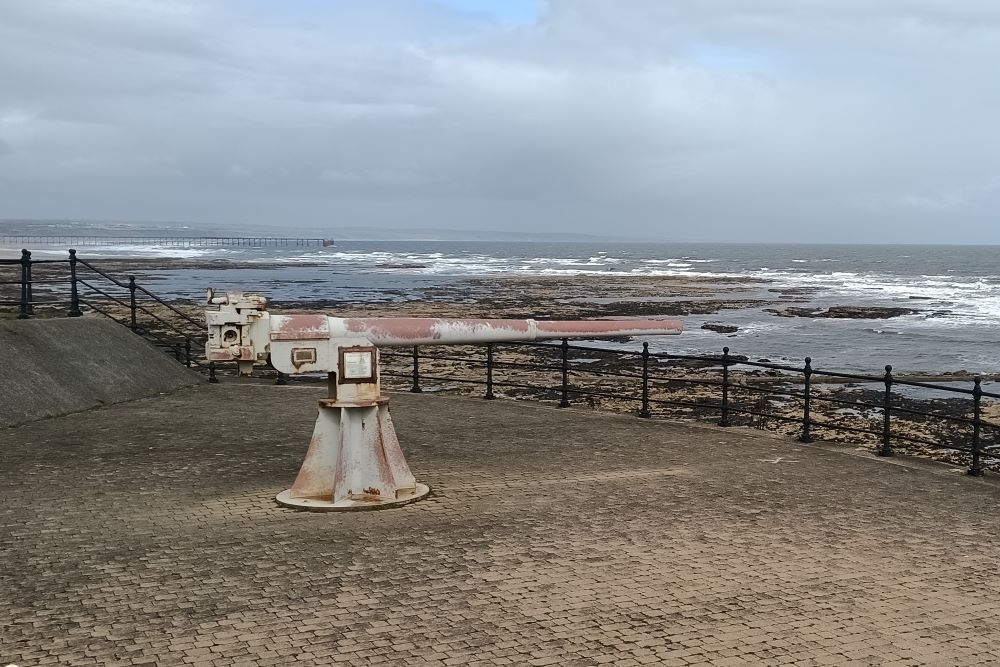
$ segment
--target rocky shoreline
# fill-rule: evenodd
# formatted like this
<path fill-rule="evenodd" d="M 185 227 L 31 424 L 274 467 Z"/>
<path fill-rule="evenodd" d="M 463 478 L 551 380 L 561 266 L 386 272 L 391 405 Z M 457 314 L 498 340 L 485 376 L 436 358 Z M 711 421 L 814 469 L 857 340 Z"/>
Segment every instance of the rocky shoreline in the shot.
<path fill-rule="evenodd" d="M 886 319 L 918 310 L 833 304 L 817 309 L 787 305 L 811 296 L 809 289 L 776 289 L 764 280 L 697 276 L 634 276 L 610 275 L 538 276 L 518 275 L 468 279 L 420 291 L 420 299 L 384 302 L 332 299 L 321 301 L 271 301 L 271 311 L 324 311 L 341 316 L 400 316 L 564 319 L 695 316 L 706 315 L 704 327 L 725 336 L 739 329 L 707 318 L 731 309 L 770 309 L 774 316 Z M 735 367 L 730 376 L 731 423 L 769 430 L 795 437 L 801 432 L 801 385 L 783 372 Z M 718 421 L 720 394 L 718 364 L 708 361 L 674 359 L 656 361 L 649 393 L 653 417 Z M 570 376 L 575 403 L 596 409 L 635 414 L 639 408 L 641 362 L 636 353 L 573 350 Z M 818 381 L 813 420 L 869 432 L 865 434 L 814 427 L 817 438 L 874 447 L 880 440 L 880 393 L 842 380 Z M 552 349 L 505 347 L 498 359 L 496 396 L 558 401 L 559 363 Z M 422 375 L 448 379 L 428 381 L 425 389 L 481 396 L 484 376 L 484 348 L 425 350 L 421 364 Z M 894 422 L 895 433 L 952 447 L 968 441 L 965 424 L 930 417 L 897 418 Z M 166 267 L 163 259 L 101 260 L 100 269 L 122 279 L 131 274 L 155 294 L 155 274 Z M 968 419 L 972 417 L 972 400 L 958 396 L 940 401 L 896 396 L 894 405 L 904 411 L 931 412 Z M 408 389 L 413 365 L 408 354 L 385 353 L 385 385 L 395 389 Z M 968 454 L 925 444 L 898 441 L 898 451 L 968 466 Z M 169 269 L 267 268 L 255 263 L 183 259 L 169 261 Z M 170 305 L 200 322 L 203 317 L 204 304 L 177 300 Z M 946 372 L 909 379 L 938 382 L 971 381 L 969 374 Z M 1000 404 L 985 400 L 982 417 L 989 424 L 1000 424 Z M 175 315 L 167 308 L 148 302 L 143 304 L 152 316 L 169 322 Z M 128 309 L 109 301 L 101 309 L 121 320 L 127 319 Z M 543 365 L 550 369 L 517 381 L 518 367 Z M 1000 437 L 1000 426 L 983 428 L 983 442 L 994 445 Z M 16 267 L 0 266 L 0 281 L 17 279 Z M 150 330 L 167 336 L 167 330 L 150 319 Z M 1000 471 L 998 459 L 983 459 L 987 468 Z M 525 384 L 549 387 L 546 391 L 510 385 Z M 45 266 L 57 268 L 63 265 L 40 265 L 36 276 L 45 277 Z M 47 284 L 41 280 L 36 292 L 45 294 Z M 822 393 L 838 402 L 823 403 Z M 16 297 L 7 286 L 6 298 Z M 50 314 L 61 315 L 61 306 Z"/>
<path fill-rule="evenodd" d="M 422 289 L 418 299 L 381 301 L 338 299 L 300 301 L 292 300 L 270 300 L 270 308 L 278 310 L 308 309 L 315 310 L 335 309 L 348 316 L 386 312 L 404 315 L 533 318 L 667 317 L 716 314 L 728 310 L 758 308 L 779 317 L 885 319 L 923 312 L 916 308 L 888 308 L 847 304 L 833 304 L 820 308 L 789 305 L 806 299 L 815 291 L 807 287 L 774 287 L 765 279 L 675 275 L 671 276 L 582 274 L 573 276 L 509 275 L 485 278 L 467 278 L 452 284 Z M 257 262 L 216 259 L 114 258 L 93 260 L 99 269 L 124 281 L 130 276 L 153 291 L 164 270 L 207 269 L 211 270 L 248 269 L 277 272 L 290 267 Z M 35 266 L 36 291 L 44 291 L 46 279 L 69 273 L 64 263 Z M 0 265 L 0 283 L 18 281 L 20 268 L 15 265 Z M 16 285 L 0 285 L 0 293 L 16 299 Z M 322 267 L 323 263 L 299 262 L 295 267 Z M 411 265 L 387 266 L 383 268 L 413 269 Z M 721 333 L 734 333 L 715 327 Z"/>
<path fill-rule="evenodd" d="M 896 393 L 892 399 L 892 446 L 897 453 L 933 459 L 966 468 L 972 463 L 968 450 L 972 436 L 973 403 L 970 397 L 955 394 L 953 398 L 915 398 Z M 802 378 L 737 367 L 729 372 L 729 424 L 771 431 L 796 439 L 803 433 Z M 814 439 L 876 449 L 882 441 L 884 393 L 849 380 L 828 378 L 829 382 L 817 383 L 812 389 L 811 430 Z M 616 351 L 572 349 L 570 354 L 569 399 L 574 406 L 637 415 L 641 407 L 641 357 Z M 707 362 L 692 363 L 682 360 L 660 360 L 650 372 L 649 393 L 651 417 L 717 423 L 720 418 L 722 368 Z M 494 394 L 501 398 L 540 400 L 558 403 L 562 397 L 559 350 L 500 345 L 494 348 Z M 420 350 L 421 389 L 481 397 L 485 390 L 485 353 L 482 347 Z M 409 351 L 385 351 L 383 383 L 398 391 L 412 388 L 412 358 Z M 981 440 L 984 447 L 1000 446 L 1000 402 L 983 400 Z M 995 449 L 982 460 L 983 468 L 1000 473 L 1000 460 Z M 964 376 L 944 375 L 928 379 L 956 381 Z"/>

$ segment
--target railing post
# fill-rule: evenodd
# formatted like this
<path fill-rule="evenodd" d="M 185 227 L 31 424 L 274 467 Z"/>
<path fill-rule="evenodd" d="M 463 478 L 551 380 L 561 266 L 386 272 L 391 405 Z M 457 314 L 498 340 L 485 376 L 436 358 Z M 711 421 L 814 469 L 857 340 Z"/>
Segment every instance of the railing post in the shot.
<path fill-rule="evenodd" d="M 892 365 L 885 365 L 885 371 L 884 382 L 885 386 L 883 408 L 883 428 L 882 441 L 881 445 L 877 451 L 877 456 L 888 457 L 893 456 L 893 451 L 891 445 L 891 388 L 893 383 L 892 370 Z"/>
<path fill-rule="evenodd" d="M 34 307 L 33 286 L 33 279 L 32 275 L 33 269 L 33 260 L 31 260 L 31 252 L 28 253 L 29 259 L 27 266 L 27 305 L 29 315 L 35 315 Z"/>
<path fill-rule="evenodd" d="M 214 361 L 209 363 L 209 383 L 219 383 L 219 380 L 216 374 L 216 366 Z"/>
<path fill-rule="evenodd" d="M 799 438 L 799 442 L 808 443 L 814 442 L 810 432 L 811 424 L 811 417 L 810 413 L 811 407 L 811 380 L 812 370 L 810 357 L 806 357 L 803 370 L 804 380 L 804 404 L 802 428 L 802 432 Z"/>
<path fill-rule="evenodd" d="M 493 343 L 486 343 L 486 369 L 487 373 L 486 386 L 486 391 L 483 398 L 486 400 L 492 400 L 496 398 L 493 392 L 493 366 L 494 362 L 493 355 Z"/>
<path fill-rule="evenodd" d="M 32 312 L 31 301 L 31 252 L 26 249 L 22 249 L 20 261 L 21 267 L 21 285 L 20 306 L 18 319 L 29 319 Z"/>
<path fill-rule="evenodd" d="M 274 384 L 280 386 L 284 386 L 288 384 L 288 376 L 284 373 L 278 370 Z"/>
<path fill-rule="evenodd" d="M 191 368 L 191 353 L 192 347 L 190 338 L 185 338 L 185 365 L 187 368 Z"/>
<path fill-rule="evenodd" d="M 79 306 L 79 301 L 77 277 L 77 264 L 78 260 L 76 256 L 76 249 L 69 249 L 69 256 L 70 276 L 71 288 L 69 317 L 78 317 L 82 316 Z"/>
<path fill-rule="evenodd" d="M 422 388 L 420 387 L 419 364 L 419 346 L 415 345 L 414 344 L 412 352 L 413 365 L 412 368 L 412 385 L 409 392 L 416 393 L 422 393 Z"/>
<path fill-rule="evenodd" d="M 650 418 L 649 401 L 649 384 L 648 365 L 649 357 L 648 342 L 643 342 L 642 357 L 642 405 L 638 416 L 642 418 Z"/>
<path fill-rule="evenodd" d="M 136 290 L 136 285 L 134 276 L 129 276 L 128 288 L 130 295 L 130 327 L 133 332 L 137 330 L 137 313 Z"/>
<path fill-rule="evenodd" d="M 972 462 L 967 474 L 971 476 L 982 476 L 984 473 L 981 463 L 981 399 L 982 395 L 981 378 L 977 377 L 974 381 L 973 395 L 974 405 L 973 428 L 972 455 Z"/>
<path fill-rule="evenodd" d="M 729 366 L 730 362 L 729 351 L 729 347 L 723 347 L 722 364 L 723 375 L 722 388 L 722 395 L 721 416 L 718 426 L 727 427 L 731 425 L 729 419 Z"/>
<path fill-rule="evenodd" d="M 562 374 L 561 389 L 561 399 L 558 407 L 563 408 L 570 407 L 568 396 L 568 339 L 563 337 L 561 344 L 561 370 Z"/>

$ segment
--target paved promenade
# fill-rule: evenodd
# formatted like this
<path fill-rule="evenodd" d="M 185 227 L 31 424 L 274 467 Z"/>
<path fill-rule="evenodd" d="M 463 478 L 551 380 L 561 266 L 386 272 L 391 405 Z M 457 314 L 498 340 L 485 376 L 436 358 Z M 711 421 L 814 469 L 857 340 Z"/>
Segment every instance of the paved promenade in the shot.
<path fill-rule="evenodd" d="M 314 388 L 227 384 L 202 387 L 0 431 L 0 665 L 466 665 L 963 665 L 1000 664 L 1000 487 L 995 481 L 971 479 L 940 465 L 876 459 L 859 452 L 799 444 L 752 430 L 686 426 L 542 405 L 409 394 L 393 396 L 393 416 L 412 470 L 435 490 L 432 498 L 399 509 L 346 514 L 312 514 L 280 508 L 272 497 L 291 483 L 304 453 L 320 392 Z"/>

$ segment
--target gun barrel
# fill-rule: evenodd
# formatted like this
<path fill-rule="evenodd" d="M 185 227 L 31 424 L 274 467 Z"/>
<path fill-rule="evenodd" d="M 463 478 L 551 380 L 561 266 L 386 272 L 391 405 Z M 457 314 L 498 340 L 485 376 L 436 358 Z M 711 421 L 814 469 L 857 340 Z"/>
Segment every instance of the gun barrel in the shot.
<path fill-rule="evenodd" d="M 273 314 L 264 310 L 265 299 L 254 295 L 229 294 L 217 301 L 211 293 L 210 300 L 219 304 L 219 310 L 206 313 L 209 335 L 206 344 L 206 357 L 212 361 L 238 361 L 241 373 L 250 373 L 254 364 L 270 359 L 277 369 L 288 374 L 320 371 L 335 372 L 347 363 L 345 355 L 351 348 L 429 345 L 434 344 L 474 344 L 516 342 L 566 338 L 587 339 L 649 335 L 674 335 L 682 333 L 683 325 L 679 320 L 621 319 L 539 321 L 528 319 L 419 318 L 398 317 L 376 318 L 349 318 L 331 317 L 323 313 Z M 350 351 L 354 374 L 362 371 L 360 359 L 364 351 Z"/>
<path fill-rule="evenodd" d="M 491 342 L 515 342 L 567 338 L 597 338 L 638 335 L 674 335 L 682 333 L 683 324 L 675 320 L 601 320 L 579 321 L 546 321 L 506 319 L 377 318 L 330 318 L 331 336 L 363 336 L 378 346 L 405 346 L 435 344 L 475 344 Z"/>

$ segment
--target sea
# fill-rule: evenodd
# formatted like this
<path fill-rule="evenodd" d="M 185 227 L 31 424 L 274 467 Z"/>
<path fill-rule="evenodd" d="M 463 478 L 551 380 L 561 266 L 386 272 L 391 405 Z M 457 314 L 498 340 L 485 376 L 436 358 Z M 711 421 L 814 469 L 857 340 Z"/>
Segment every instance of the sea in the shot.
<path fill-rule="evenodd" d="M 882 320 L 787 318 L 754 307 L 683 317 L 686 329 L 683 335 L 650 340 L 653 351 L 689 354 L 719 354 L 723 346 L 752 359 L 799 365 L 811 356 L 813 368 L 879 375 L 889 363 L 895 372 L 936 374 L 963 371 L 978 374 L 1000 374 L 1000 246 L 703 244 L 677 243 L 337 240 L 334 247 L 230 247 L 112 246 L 80 248 L 80 256 L 109 257 L 136 256 L 250 262 L 250 267 L 201 266 L 196 268 L 153 270 L 152 290 L 165 298 L 201 299 L 207 287 L 262 293 L 273 300 L 302 302 L 337 300 L 391 302 L 421 300 L 425 289 L 456 284 L 466 279 L 511 276 L 710 276 L 738 284 L 753 279 L 766 281 L 754 287 L 762 298 L 775 298 L 774 289 L 807 288 L 788 305 L 824 307 L 835 305 L 894 306 L 916 309 L 920 313 Z M 700 328 L 707 322 L 737 326 L 737 333 L 727 335 Z"/>

